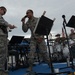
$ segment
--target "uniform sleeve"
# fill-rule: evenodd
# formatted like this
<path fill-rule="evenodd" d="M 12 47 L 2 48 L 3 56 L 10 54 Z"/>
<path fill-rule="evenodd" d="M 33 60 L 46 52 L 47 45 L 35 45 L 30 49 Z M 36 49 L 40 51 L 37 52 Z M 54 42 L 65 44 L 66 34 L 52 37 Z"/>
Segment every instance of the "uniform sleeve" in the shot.
<path fill-rule="evenodd" d="M 0 25 L 6 26 L 6 27 L 10 24 L 8 22 L 4 20 L 5 19 L 0 16 Z"/>
<path fill-rule="evenodd" d="M 29 28 L 28 25 L 28 21 L 25 25 L 25 23 L 22 24 L 22 30 L 25 32 L 27 32 Z"/>

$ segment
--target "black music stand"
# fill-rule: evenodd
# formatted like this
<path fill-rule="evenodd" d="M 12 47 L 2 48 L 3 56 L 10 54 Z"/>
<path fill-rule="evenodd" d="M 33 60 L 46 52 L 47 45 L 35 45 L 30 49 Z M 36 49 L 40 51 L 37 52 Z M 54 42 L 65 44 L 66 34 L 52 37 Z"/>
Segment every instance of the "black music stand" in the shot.
<path fill-rule="evenodd" d="M 75 16 L 73 14 L 69 21 L 66 25 L 68 27 L 70 27 L 75 28 Z"/>
<path fill-rule="evenodd" d="M 40 16 L 42 17 L 40 18 L 39 19 L 34 30 L 34 33 L 41 35 L 49 35 L 50 32 L 53 24 L 53 20 L 50 19 L 44 16 Z"/>
<path fill-rule="evenodd" d="M 9 55 L 13 56 L 13 55 L 16 57 L 16 65 L 19 65 L 18 64 L 19 54 L 18 53 L 16 49 L 17 49 L 17 46 L 21 43 L 24 38 L 24 36 L 12 36 L 11 40 L 9 41 L 8 50 Z M 11 61 L 12 59 L 12 71 L 14 67 L 13 66 L 13 57 L 12 57 Z M 13 50 L 14 48 L 15 50 Z M 12 46 L 13 46 L 13 47 L 12 48 Z M 18 66 L 16 66 L 16 67 L 17 67 Z"/>
<path fill-rule="evenodd" d="M 49 45 L 48 36 L 50 32 L 53 25 L 53 23 L 54 21 L 44 16 L 40 16 L 42 17 L 40 18 L 39 19 L 34 30 L 34 33 L 37 34 L 42 35 L 46 35 L 47 39 L 47 43 L 49 51 L 50 64 L 51 68 L 51 72 L 54 73 L 54 69 L 52 63 L 51 54 Z"/>
<path fill-rule="evenodd" d="M 11 40 L 9 42 L 10 45 L 20 44 L 24 38 L 24 36 L 12 36 Z"/>

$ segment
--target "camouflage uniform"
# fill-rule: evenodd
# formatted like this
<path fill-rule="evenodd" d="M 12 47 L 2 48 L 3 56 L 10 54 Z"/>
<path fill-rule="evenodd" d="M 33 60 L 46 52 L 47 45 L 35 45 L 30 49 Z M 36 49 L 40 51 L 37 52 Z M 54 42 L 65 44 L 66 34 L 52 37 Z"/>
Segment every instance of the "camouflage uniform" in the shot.
<path fill-rule="evenodd" d="M 0 26 L 0 29 L 0 75 L 7 75 L 9 74 L 5 72 L 5 64 L 7 57 L 7 34 L 5 34 L 1 28 Z M 2 25 L 7 27 L 8 23 L 4 20 L 2 16 L 0 14 L 0 25 L 1 27 Z"/>
<path fill-rule="evenodd" d="M 24 23 L 22 26 L 22 30 L 25 32 L 27 32 L 29 28 L 31 31 L 31 36 L 30 49 L 29 56 L 28 54 L 29 60 L 29 65 L 32 66 L 32 63 L 33 65 L 35 54 L 37 44 L 38 46 L 38 47 L 40 51 L 40 52 L 42 55 L 45 61 L 46 60 L 48 59 L 47 50 L 46 44 L 44 38 L 44 36 L 42 35 L 34 34 L 33 31 L 37 22 L 38 18 L 34 17 L 32 19 L 27 21 L 25 25 Z M 42 41 L 40 42 L 37 41 L 38 38 L 42 38 Z"/>

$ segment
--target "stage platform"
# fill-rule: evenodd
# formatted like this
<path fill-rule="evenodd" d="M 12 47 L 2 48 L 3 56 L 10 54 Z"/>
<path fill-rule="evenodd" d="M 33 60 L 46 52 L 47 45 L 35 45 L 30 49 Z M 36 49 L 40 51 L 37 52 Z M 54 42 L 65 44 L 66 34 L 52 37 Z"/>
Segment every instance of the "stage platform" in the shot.
<path fill-rule="evenodd" d="M 33 71 L 37 73 L 37 75 L 52 75 L 51 72 L 51 68 L 45 63 L 40 63 L 42 64 L 37 64 L 33 67 Z M 69 68 L 64 68 L 67 67 L 66 61 L 65 63 L 53 63 L 54 70 L 57 69 L 59 69 L 59 72 L 73 72 L 71 73 L 75 72 L 75 69 Z M 12 70 L 14 71 L 10 70 L 9 71 L 9 75 L 25 75 L 27 72 L 26 73 L 27 69 L 28 68 L 21 68 L 17 70 Z M 73 75 L 71 74 L 63 73 L 61 74 L 56 74 L 59 75 Z M 53 75 L 55 75 L 54 73 Z M 62 68 L 63 68 L 63 69 L 62 70 Z M 75 74 L 74 73 L 74 75 L 75 75 Z"/>

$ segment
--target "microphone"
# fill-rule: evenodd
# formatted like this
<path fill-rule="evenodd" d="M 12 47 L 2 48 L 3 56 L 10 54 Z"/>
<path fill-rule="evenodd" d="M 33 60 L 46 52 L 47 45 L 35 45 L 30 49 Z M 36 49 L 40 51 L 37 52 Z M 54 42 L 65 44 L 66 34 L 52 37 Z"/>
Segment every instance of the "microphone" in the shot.
<path fill-rule="evenodd" d="M 25 20 L 26 17 L 27 19 L 27 15 L 25 15 L 21 20 L 21 21 Z"/>
<path fill-rule="evenodd" d="M 65 17 L 65 15 L 62 15 L 62 17 L 64 21 L 65 24 L 67 24 Z"/>
<path fill-rule="evenodd" d="M 62 15 L 62 18 L 65 18 L 65 15 Z"/>
<path fill-rule="evenodd" d="M 23 17 L 26 18 L 28 16 L 26 15 Z"/>

